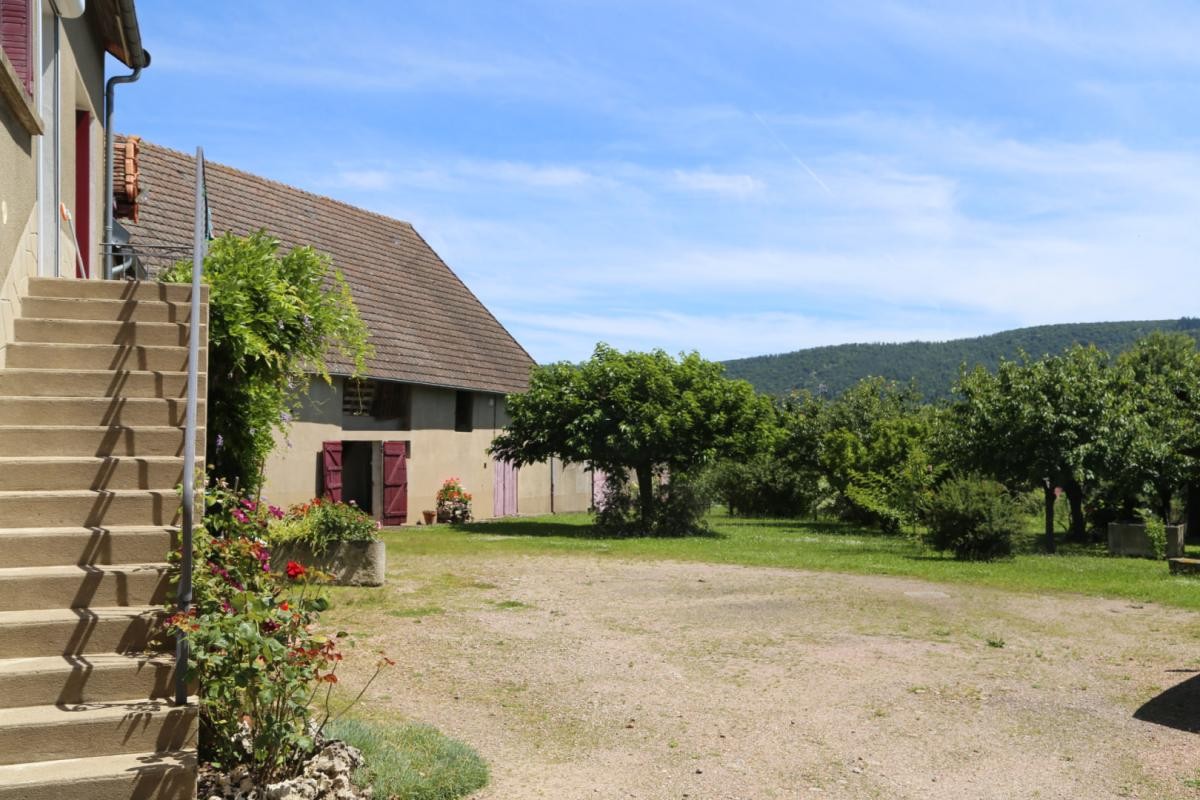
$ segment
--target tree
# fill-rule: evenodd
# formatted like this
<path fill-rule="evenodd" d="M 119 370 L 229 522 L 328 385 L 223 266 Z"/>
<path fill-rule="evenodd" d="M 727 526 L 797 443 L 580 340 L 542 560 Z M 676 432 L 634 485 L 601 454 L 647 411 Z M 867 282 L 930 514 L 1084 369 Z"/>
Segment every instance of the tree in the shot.
<path fill-rule="evenodd" d="M 1056 487 L 1062 487 L 1070 502 L 1072 536 L 1083 538 L 1086 527 L 1083 512 L 1084 493 L 1105 459 L 1106 423 L 1114 417 L 1105 410 L 1112 397 L 1108 355 L 1095 348 L 1076 346 L 1062 354 L 1033 361 L 1024 353 L 1018 361 L 1002 360 L 995 375 L 980 367 L 962 375 L 954 390 L 962 397 L 952 411 L 959 465 L 969 471 L 978 470 L 1011 486 L 1043 488 L 1046 504 L 1046 542 L 1049 552 L 1055 551 L 1053 512 Z"/>
<path fill-rule="evenodd" d="M 242 238 L 228 233 L 213 241 L 203 265 L 202 278 L 210 286 L 208 340 L 207 460 L 212 473 L 251 494 L 260 489 L 264 461 L 273 448 L 275 431 L 286 429 L 301 395 L 307 391 L 309 374 L 330 381 L 327 356 L 339 351 L 357 376 L 361 374 L 369 349 L 367 334 L 342 274 L 332 268 L 329 257 L 309 247 L 298 247 L 281 256 L 278 241 L 261 231 Z M 161 278 L 167 282 L 191 282 L 191 262 L 180 262 Z"/>
<path fill-rule="evenodd" d="M 933 409 L 922 405 L 920 395 L 914 386 L 873 377 L 863 379 L 835 399 L 822 405 L 819 424 L 804 424 L 805 416 L 791 427 L 800 434 L 810 434 L 817 430 L 817 458 L 820 469 L 833 489 L 840 493 L 842 515 L 852 520 L 880 525 L 887 532 L 897 532 L 904 522 L 915 524 L 922 496 L 931 488 L 934 471 L 928 448 Z"/>
<path fill-rule="evenodd" d="M 1200 447 L 1200 429 L 1197 405 L 1200 400 L 1200 357 L 1193 338 L 1185 334 L 1156 332 L 1139 341 L 1117 360 L 1117 396 L 1120 400 L 1119 423 L 1125 426 L 1125 447 L 1114 454 L 1113 473 L 1120 476 L 1125 496 L 1134 496 L 1148 489 L 1164 522 L 1171 523 L 1172 500 L 1179 489 L 1200 479 L 1194 454 Z"/>
<path fill-rule="evenodd" d="M 571 462 L 587 462 L 614 477 L 634 472 L 637 486 L 638 525 L 645 534 L 666 530 L 659 513 L 663 501 L 655 487 L 655 476 L 667 474 L 672 485 L 683 484 L 701 466 L 719 455 L 749 455 L 756 451 L 770 424 L 770 398 L 756 396 L 749 383 L 724 378 L 722 366 L 692 353 L 674 359 L 663 351 L 623 353 L 600 343 L 589 361 L 579 365 L 560 363 L 534 368 L 527 393 L 508 396 L 509 424 L 490 446 L 494 456 L 522 465 L 544 461 L 552 457 Z"/>

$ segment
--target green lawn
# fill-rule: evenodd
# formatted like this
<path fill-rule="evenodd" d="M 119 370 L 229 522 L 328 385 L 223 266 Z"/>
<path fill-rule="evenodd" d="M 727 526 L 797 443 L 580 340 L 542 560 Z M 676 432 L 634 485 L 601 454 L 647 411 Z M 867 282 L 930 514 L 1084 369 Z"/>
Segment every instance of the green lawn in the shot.
<path fill-rule="evenodd" d="M 1165 604 L 1200 610 L 1200 580 L 1169 576 L 1166 562 L 1106 557 L 1100 549 L 1063 548 L 1059 555 L 1020 554 L 1009 560 L 990 563 L 967 563 L 924 550 L 906 537 L 884 535 L 838 523 L 791 520 L 739 519 L 716 513 L 709 518 L 713 535 L 673 539 L 632 538 L 626 539 L 596 538 L 586 514 L 500 520 L 463 526 L 412 527 L 385 533 L 392 559 L 414 554 L 528 554 L 583 553 L 624 558 L 669 559 L 868 574 L 901 575 L 948 583 L 969 583 L 1027 592 L 1065 591 Z"/>

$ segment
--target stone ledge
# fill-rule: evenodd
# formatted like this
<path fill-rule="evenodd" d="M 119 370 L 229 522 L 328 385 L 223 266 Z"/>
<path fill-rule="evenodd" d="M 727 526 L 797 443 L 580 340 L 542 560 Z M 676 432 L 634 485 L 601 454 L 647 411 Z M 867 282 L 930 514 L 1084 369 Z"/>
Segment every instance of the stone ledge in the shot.
<path fill-rule="evenodd" d="M 1195 575 L 1200 576 L 1200 559 L 1188 558 L 1181 557 L 1169 559 L 1169 565 L 1170 573 L 1174 575 Z"/>
<path fill-rule="evenodd" d="M 321 554 L 314 553 L 310 547 L 298 544 L 283 544 L 272 547 L 272 569 L 281 572 L 285 570 L 288 561 L 295 561 L 307 567 L 313 567 L 321 571 L 333 573 L 335 585 L 368 586 L 382 586 L 385 580 L 386 566 L 386 549 L 383 541 L 366 542 L 345 542 L 333 545 Z"/>

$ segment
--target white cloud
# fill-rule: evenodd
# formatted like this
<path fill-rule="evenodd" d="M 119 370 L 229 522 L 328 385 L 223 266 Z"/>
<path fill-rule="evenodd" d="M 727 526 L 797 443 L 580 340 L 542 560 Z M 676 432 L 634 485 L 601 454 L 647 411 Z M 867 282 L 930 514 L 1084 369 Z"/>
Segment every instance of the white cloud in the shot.
<path fill-rule="evenodd" d="M 674 182 L 684 189 L 738 198 L 744 198 L 761 192 L 765 186 L 764 182 L 748 174 L 734 174 L 714 172 L 705 170 L 692 171 L 684 170 L 674 170 Z"/>

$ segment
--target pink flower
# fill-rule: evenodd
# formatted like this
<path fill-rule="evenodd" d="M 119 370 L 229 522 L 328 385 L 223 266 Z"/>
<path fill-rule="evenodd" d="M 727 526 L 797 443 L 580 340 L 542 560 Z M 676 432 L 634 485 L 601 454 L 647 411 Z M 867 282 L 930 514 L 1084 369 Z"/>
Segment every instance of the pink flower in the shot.
<path fill-rule="evenodd" d="M 278 519 L 282 519 L 285 515 L 282 509 L 276 506 L 270 504 L 269 508 L 269 512 L 274 518 Z"/>
<path fill-rule="evenodd" d="M 239 509 L 234 509 L 232 512 L 232 516 L 238 521 L 242 523 L 247 523 L 249 519 L 245 513 Z"/>

